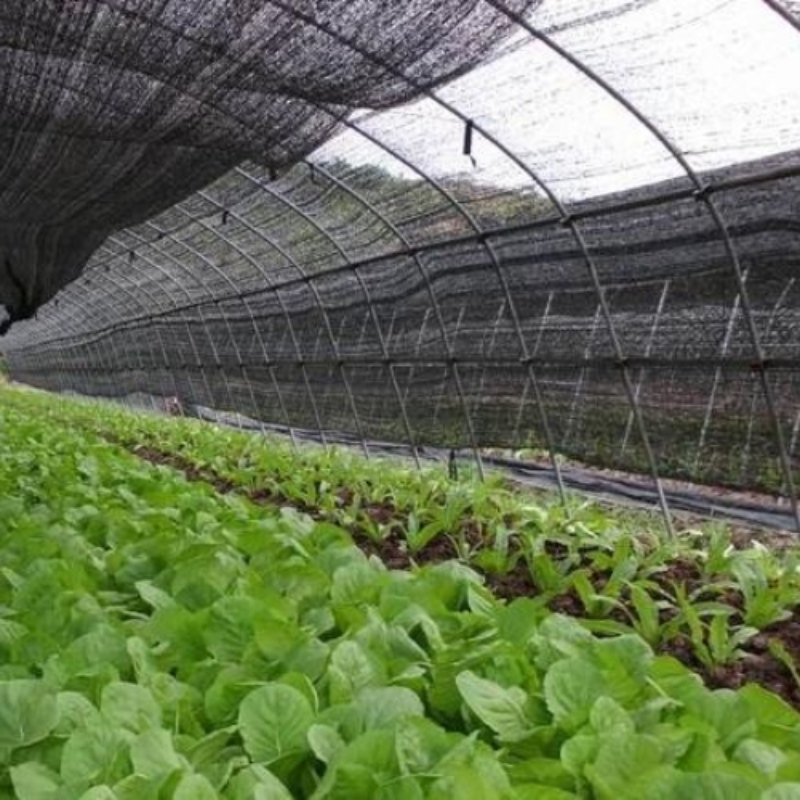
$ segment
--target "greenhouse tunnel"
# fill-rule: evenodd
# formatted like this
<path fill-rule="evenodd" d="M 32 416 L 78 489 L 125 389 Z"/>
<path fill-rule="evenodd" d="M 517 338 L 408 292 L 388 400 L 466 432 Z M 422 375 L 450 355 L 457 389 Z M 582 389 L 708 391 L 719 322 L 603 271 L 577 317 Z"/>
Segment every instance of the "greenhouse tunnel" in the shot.
<path fill-rule="evenodd" d="M 239 414 L 254 422 L 364 442 L 401 442 L 415 448 L 531 448 L 586 464 L 646 475 L 658 490 L 666 477 L 781 497 L 799 523 L 800 449 L 800 4 L 794 0 L 319 0 L 72 0 L 66 3 L 7 0 L 0 11 L 1 139 L 0 344 L 11 378 L 36 387 L 137 403 L 176 398 L 185 406 Z"/>

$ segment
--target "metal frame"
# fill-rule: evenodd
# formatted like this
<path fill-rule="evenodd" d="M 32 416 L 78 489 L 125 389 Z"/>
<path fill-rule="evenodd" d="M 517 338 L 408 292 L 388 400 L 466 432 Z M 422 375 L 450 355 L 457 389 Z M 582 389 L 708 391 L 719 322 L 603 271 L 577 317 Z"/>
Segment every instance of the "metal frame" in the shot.
<path fill-rule="evenodd" d="M 591 81 L 636 119 L 670 155 L 682 169 L 691 186 L 688 190 L 675 190 L 673 197 L 694 197 L 706 213 L 716 229 L 725 250 L 728 267 L 737 291 L 719 363 L 733 364 L 725 352 L 739 312 L 743 315 L 747 328 L 752 356 L 750 363 L 755 378 L 759 385 L 774 432 L 774 437 L 787 491 L 795 518 L 800 531 L 800 512 L 790 459 L 796 438 L 796 429 L 792 430 L 791 443 L 788 447 L 767 372 L 775 363 L 766 359 L 762 335 L 747 289 L 747 270 L 743 269 L 739 253 L 728 222 L 715 201 L 715 194 L 727 187 L 724 181 L 712 186 L 705 184 L 678 148 L 663 131 L 625 96 L 582 60 L 567 50 L 552 38 L 529 23 L 527 19 L 507 8 L 503 0 L 483 0 L 486 4 L 509 19 L 531 36 L 531 43 L 541 43 Z M 271 5 L 296 16 L 329 36 L 342 42 L 365 58 L 407 82 L 410 86 L 464 123 L 472 136 L 481 136 L 525 173 L 550 201 L 557 212 L 557 216 L 571 237 L 580 253 L 590 279 L 613 349 L 613 360 L 619 372 L 630 410 L 622 446 L 624 452 L 632 429 L 636 429 L 642 442 L 667 526 L 671 529 L 671 518 L 661 484 L 658 467 L 651 444 L 641 404 L 641 394 L 644 375 L 665 303 L 669 285 L 669 279 L 665 283 L 645 350 L 644 364 L 639 367 L 638 376 L 634 382 L 632 370 L 636 361 L 625 352 L 592 249 L 586 239 L 580 224 L 581 220 L 606 212 L 596 209 L 572 211 L 551 189 L 530 165 L 526 164 L 495 136 L 426 87 L 418 85 L 401 70 L 396 68 L 381 55 L 373 53 L 365 46 L 361 46 L 295 8 L 286 0 L 272 0 Z M 519 341 L 522 357 L 519 361 L 528 371 L 519 414 L 523 413 L 529 385 L 533 388 L 543 428 L 560 488 L 563 494 L 563 487 L 545 406 L 538 380 L 538 366 L 551 363 L 538 358 L 538 350 L 545 323 L 544 319 L 532 354 L 529 349 L 500 256 L 492 241 L 492 236 L 501 232 L 483 230 L 470 212 L 432 178 L 367 131 L 362 130 L 357 122 L 342 120 L 339 113 L 325 106 L 310 103 L 330 115 L 412 169 L 440 193 L 470 227 L 473 234 L 463 240 L 479 243 L 488 257 L 504 296 L 507 309 Z M 230 320 L 221 304 L 227 300 L 234 299 L 244 304 L 257 335 L 278 395 L 281 408 L 285 408 L 274 371 L 275 365 L 269 356 L 256 319 L 248 300 L 248 294 L 238 290 L 235 284 L 212 260 L 173 233 L 160 230 L 151 222 L 143 226 L 153 228 L 198 258 L 215 274 L 230 286 L 232 293 L 221 296 L 209 285 L 199 281 L 191 269 L 184 268 L 178 258 L 131 230 L 128 235 L 141 239 L 138 248 L 150 247 L 161 256 L 175 262 L 183 272 L 190 274 L 207 297 L 197 303 L 181 284 L 188 303 L 180 305 L 167 293 L 174 311 L 191 308 L 196 310 L 209 342 L 214 360 L 222 373 L 222 379 L 232 403 L 232 394 L 212 335 L 203 312 L 206 306 L 213 305 L 219 310 L 236 353 L 245 383 L 248 387 L 255 407 L 257 402 L 232 330 Z M 414 247 L 390 219 L 352 187 L 331 175 L 324 168 L 313 164 L 312 168 L 340 190 L 358 202 L 396 237 L 402 249 L 388 257 L 404 256 L 411 259 L 427 291 L 445 349 L 447 363 L 453 374 L 475 456 L 480 470 L 480 453 L 471 414 L 459 372 L 459 361 L 429 274 L 420 257 L 428 248 Z M 240 169 L 239 175 L 256 183 L 262 190 L 297 214 L 327 240 L 346 263 L 343 267 L 322 274 L 327 275 L 334 271 L 346 271 L 353 275 L 358 283 L 374 328 L 384 361 L 388 367 L 395 395 L 399 403 L 408 437 L 416 457 L 416 448 L 406 408 L 408 389 L 403 393 L 394 372 L 397 363 L 392 358 L 366 282 L 361 272 L 372 259 L 360 262 L 353 259 L 329 230 L 278 190 Z M 322 316 L 324 331 L 329 339 L 334 356 L 333 363 L 341 377 L 361 440 L 367 454 L 369 454 L 353 391 L 347 376 L 346 367 L 351 364 L 364 363 L 353 359 L 346 361 L 341 358 L 338 341 L 316 284 L 317 275 L 308 275 L 301 265 L 261 231 L 251 227 L 253 231 L 291 263 L 299 278 L 308 287 Z M 276 284 L 271 281 L 268 272 L 217 228 L 210 227 L 203 219 L 190 213 L 179 204 L 177 208 L 196 224 L 212 232 L 254 266 L 267 283 L 267 289 L 278 298 L 287 322 L 288 329 L 294 340 L 298 363 L 304 371 L 306 389 L 314 406 L 320 432 L 323 426 L 314 402 L 306 369 L 308 360 L 304 358 L 290 322 L 291 316 L 281 300 L 281 292 L 290 282 Z M 696 457 L 700 457 L 713 409 L 720 372 L 718 366 Z M 800 32 L 800 21 L 775 0 L 764 0 L 765 4 Z M 31 340 L 30 348 L 65 342 L 71 337 L 58 336 L 42 341 L 41 334 Z M 186 321 L 187 332 L 207 387 L 208 383 L 188 321 Z M 768 179 L 762 176 L 727 182 L 727 186 L 740 185 Z M 117 331 L 130 323 L 130 319 L 114 326 L 113 317 L 109 315 L 102 321 Z M 520 228 L 532 228 L 552 223 L 554 219 L 548 218 Z M 41 333 L 46 336 L 54 322 L 49 320 L 42 326 Z M 642 201 L 641 205 L 664 201 L 664 197 Z M 135 292 L 130 291 L 125 294 L 135 301 L 135 305 L 142 305 L 135 296 Z M 159 315 L 150 314 L 142 318 L 151 322 Z M 157 263 L 138 254 L 153 267 L 158 268 Z M 213 203 L 207 191 L 198 195 Z M 551 293 L 545 313 L 546 318 L 553 298 Z M 117 361 L 112 340 L 108 345 Z M 775 312 L 765 330 L 768 335 Z M 87 346 L 94 340 L 83 338 Z M 601 365 L 601 359 L 594 359 L 595 365 Z M 169 276 L 177 286 L 181 282 Z M 755 396 L 751 408 L 755 409 Z M 238 222 L 244 219 L 237 215 Z M 456 237 L 448 242 L 455 243 Z M 433 244 L 431 249 L 441 245 Z"/>

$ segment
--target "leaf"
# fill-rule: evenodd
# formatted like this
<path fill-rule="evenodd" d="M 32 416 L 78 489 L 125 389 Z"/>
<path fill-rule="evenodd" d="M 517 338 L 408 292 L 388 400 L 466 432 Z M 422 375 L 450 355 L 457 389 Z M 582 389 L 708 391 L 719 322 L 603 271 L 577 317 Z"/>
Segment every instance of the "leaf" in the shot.
<path fill-rule="evenodd" d="M 331 590 L 331 601 L 335 606 L 356 605 L 364 603 L 374 603 L 377 599 L 383 580 L 383 574 L 370 564 L 363 562 L 357 562 L 337 569 L 334 574 Z"/>
<path fill-rule="evenodd" d="M 381 667 L 376 658 L 367 652 L 359 643 L 349 640 L 340 643 L 333 651 L 329 673 L 331 701 L 335 703 L 340 702 L 346 702 L 351 699 L 362 689 L 383 682 L 384 678 Z"/>
<path fill-rule="evenodd" d="M 157 587 L 149 581 L 145 580 L 135 582 L 135 589 L 144 601 L 155 610 L 171 608 L 176 605 L 176 601 L 165 591 Z"/>
<path fill-rule="evenodd" d="M 442 776 L 433 785 L 427 795 L 430 800 L 444 800 L 448 797 L 472 800 L 503 800 L 514 797 L 508 777 L 496 754 L 483 744 L 465 740 L 462 746 L 455 749 L 437 765 L 436 773 Z"/>
<path fill-rule="evenodd" d="M 130 749 L 130 756 L 136 773 L 147 778 L 156 778 L 164 776 L 183 766 L 182 762 L 175 751 L 170 733 L 162 729 L 152 729 L 140 734 L 132 743 Z"/>
<path fill-rule="evenodd" d="M 361 717 L 365 730 L 389 727 L 394 727 L 398 720 L 407 717 L 422 717 L 425 713 L 424 707 L 417 694 L 409 689 L 401 687 L 380 687 L 378 688 L 368 688 L 361 691 L 355 701 L 355 706 Z"/>
<path fill-rule="evenodd" d="M 609 688 L 609 695 L 624 705 L 640 701 L 640 696 L 647 688 L 647 677 L 653 658 L 652 649 L 637 635 L 623 635 L 612 638 L 596 641 L 593 648 L 593 661 L 601 670 L 606 683 Z"/>
<path fill-rule="evenodd" d="M 602 674 L 593 664 L 582 658 L 573 658 L 560 661 L 553 665 L 547 673 L 544 680 L 544 694 L 547 708 L 553 715 L 556 724 L 568 731 L 575 731 L 589 720 L 591 710 L 597 700 L 608 693 L 607 686 Z"/>
<path fill-rule="evenodd" d="M 6 648 L 10 649 L 15 643 L 19 641 L 28 633 L 28 629 L 23 625 L 12 620 L 0 619 L 0 648 Z"/>
<path fill-rule="evenodd" d="M 602 742 L 598 735 L 579 734 L 567 740 L 563 745 L 560 752 L 561 762 L 567 771 L 577 778 L 582 777 L 585 767 L 597 757 Z"/>
<path fill-rule="evenodd" d="M 109 787 L 105 785 L 90 788 L 88 791 L 81 795 L 79 800 L 119 800 L 118 795 Z"/>
<path fill-rule="evenodd" d="M 569 791 L 542 784 L 524 784 L 515 786 L 515 797 L 519 800 L 577 800 L 579 796 Z"/>
<path fill-rule="evenodd" d="M 648 773 L 662 766 L 663 750 L 657 737 L 630 733 L 616 733 L 604 739 L 593 764 L 587 765 L 584 771 L 598 797 L 609 798 L 623 796 L 628 797 L 641 796 L 649 781 Z"/>
<path fill-rule="evenodd" d="M 307 736 L 309 745 L 316 758 L 326 764 L 330 764 L 339 752 L 343 750 L 346 745 L 344 741 L 337 731 L 329 725 L 315 724 L 310 727 Z"/>
<path fill-rule="evenodd" d="M 548 787 L 555 788 L 568 793 L 575 789 L 576 782 L 573 776 L 560 759 L 536 757 L 521 762 L 508 767 L 509 776 L 517 789 L 522 786 L 535 786 L 541 789 Z"/>
<path fill-rule="evenodd" d="M 523 691 L 515 687 L 507 689 L 491 681 L 483 679 L 468 670 L 456 676 L 456 685 L 464 701 L 475 714 L 490 728 L 497 734 L 500 741 L 512 743 L 520 741 L 528 737 L 533 729 L 532 723 L 527 719 L 525 711 L 527 696 Z"/>
<path fill-rule="evenodd" d="M 11 767 L 10 772 L 16 798 L 20 800 L 52 800 L 61 784 L 59 775 L 41 763 L 35 762 L 27 762 L 18 766 Z"/>
<path fill-rule="evenodd" d="M 427 718 L 409 717 L 400 721 L 395 729 L 396 753 L 402 771 L 413 774 L 431 772 L 438 763 L 464 739 L 462 734 L 447 732 Z"/>
<path fill-rule="evenodd" d="M 59 717 L 56 696 L 43 682 L 34 680 L 13 680 L 0 683 L 0 747 L 13 749 L 30 745 L 46 738 L 57 725 Z"/>
<path fill-rule="evenodd" d="M 625 709 L 609 697 L 600 697 L 593 706 L 590 713 L 590 722 L 594 730 L 607 736 L 613 736 L 618 734 L 633 733 L 635 728 L 634 721 Z"/>
<path fill-rule="evenodd" d="M 112 726 L 106 720 L 92 727 L 79 729 L 72 733 L 63 748 L 61 764 L 61 776 L 68 783 L 80 783 L 87 785 L 102 783 L 113 784 L 131 771 L 127 753 L 127 743 L 120 730 Z"/>
<path fill-rule="evenodd" d="M 529 598 L 517 598 L 505 606 L 497 606 L 494 611 L 500 637 L 519 647 L 524 647 L 536 633 L 537 621 L 542 612 L 536 602 Z"/>
<path fill-rule="evenodd" d="M 770 788 L 761 795 L 761 800 L 800 800 L 800 783 L 779 783 Z"/>
<path fill-rule="evenodd" d="M 538 633 L 533 637 L 536 664 L 543 670 L 547 670 L 551 666 L 567 657 L 579 656 L 589 651 L 594 643 L 594 639 L 587 629 L 574 619 L 560 614 L 551 614 L 542 621 Z"/>
<path fill-rule="evenodd" d="M 748 703 L 741 694 L 728 690 L 719 690 L 712 692 L 706 692 L 697 697 L 690 711 L 691 715 L 700 720 L 703 724 L 712 726 L 718 736 L 720 745 L 727 751 L 733 750 L 743 739 L 754 737 L 758 727 Z"/>
<path fill-rule="evenodd" d="M 764 800 L 764 795 L 758 785 L 737 774 L 731 774 L 721 771 L 709 771 L 701 774 L 677 773 L 669 783 L 665 785 L 663 791 L 653 793 L 653 800 Z M 626 795 L 619 800 L 639 800 L 640 795 Z"/>
<path fill-rule="evenodd" d="M 246 750 L 253 760 L 269 765 L 287 754 L 306 752 L 308 748 L 307 733 L 314 721 L 314 713 L 307 699 L 296 689 L 282 684 L 272 683 L 259 688 L 247 695 L 241 704 L 238 717 L 238 724 Z"/>
<path fill-rule="evenodd" d="M 225 749 L 235 730 L 233 726 L 215 730 L 193 743 L 186 753 L 187 758 L 195 770 L 201 771 L 203 767 L 207 766 L 217 761 Z"/>
<path fill-rule="evenodd" d="M 59 721 L 53 733 L 64 735 L 68 735 L 78 728 L 84 728 L 99 723 L 101 716 L 97 708 L 82 694 L 75 692 L 60 692 L 57 696 L 57 702 L 59 717 Z"/>
<path fill-rule="evenodd" d="M 218 795 L 214 788 L 208 780 L 201 775 L 190 775 L 183 778 L 176 788 L 172 796 L 173 800 L 218 800 Z"/>
<path fill-rule="evenodd" d="M 734 759 L 751 766 L 769 777 L 773 778 L 780 767 L 786 760 L 787 755 L 778 748 L 755 739 L 744 739 L 737 747 L 734 754 Z"/>
<path fill-rule="evenodd" d="M 244 651 L 254 636 L 254 622 L 261 610 L 257 601 L 250 597 L 233 596 L 221 598 L 213 604 L 204 632 L 204 640 L 210 652 L 220 663 L 237 663 L 241 662 Z"/>
<path fill-rule="evenodd" d="M 313 796 L 314 800 L 373 800 L 379 796 L 379 791 L 383 785 L 395 781 L 399 776 L 399 767 L 395 749 L 394 733 L 386 730 L 366 731 L 340 752 Z"/>
<path fill-rule="evenodd" d="M 281 675 L 277 682 L 292 687 L 301 693 L 308 701 L 315 713 L 319 708 L 319 697 L 313 682 L 303 671 L 290 671 Z"/>
<path fill-rule="evenodd" d="M 112 682 L 102 689 L 100 707 L 102 715 L 115 727 L 122 728 L 138 733 L 151 728 L 159 728 L 162 722 L 160 707 L 149 690 L 145 687 L 136 684 L 120 682 Z"/>
<path fill-rule="evenodd" d="M 634 582 L 630 587 L 630 598 L 637 617 L 636 628 L 646 641 L 654 646 L 657 644 L 661 630 L 658 605 L 649 592 Z"/>
<path fill-rule="evenodd" d="M 294 800 L 292 795 L 281 781 L 264 767 L 260 765 L 252 765 L 243 770 L 231 781 L 226 796 L 230 800 Z"/>
<path fill-rule="evenodd" d="M 112 668 L 122 671 L 128 668 L 129 662 L 125 637 L 116 629 L 110 625 L 103 624 L 95 626 L 93 630 L 73 641 L 63 654 L 63 660 L 71 676 L 83 673 L 93 674 L 101 670 Z"/>
<path fill-rule="evenodd" d="M 250 672 L 242 667 L 232 666 L 223 669 L 219 672 L 211 685 L 206 691 L 204 701 L 205 712 L 209 719 L 216 724 L 225 724 L 231 722 L 235 719 L 239 706 L 244 698 L 260 681 L 254 680 Z"/>
<path fill-rule="evenodd" d="M 758 722 L 758 738 L 784 749 L 800 750 L 800 715 L 797 711 L 776 695 L 755 684 L 751 684 L 742 688 L 738 693 L 747 703 L 751 713 Z"/>
<path fill-rule="evenodd" d="M 161 800 L 163 779 L 148 779 L 142 776 L 133 774 L 128 776 L 112 786 L 116 796 L 120 800 Z"/>

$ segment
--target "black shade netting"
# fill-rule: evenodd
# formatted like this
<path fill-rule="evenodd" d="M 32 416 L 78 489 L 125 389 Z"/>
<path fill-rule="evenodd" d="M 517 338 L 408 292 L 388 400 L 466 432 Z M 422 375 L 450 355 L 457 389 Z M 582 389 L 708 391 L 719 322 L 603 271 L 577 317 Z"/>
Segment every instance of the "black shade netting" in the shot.
<path fill-rule="evenodd" d="M 13 377 L 44 388 L 112 397 L 165 396 L 294 428 L 349 432 L 363 438 L 455 446 L 549 449 L 589 463 L 788 494 L 800 465 L 800 86 L 800 28 L 796 2 L 621 0 L 514 3 L 486 0 L 472 3 L 76 3 L 66 19 L 39 2 L 4 11 L 7 167 L 16 177 L 0 188 L 9 263 L 21 271 L 0 284 L 10 308 L 19 308 L 18 282 L 41 301 L 87 266 L 83 274 L 5 338 L 3 347 Z"/>

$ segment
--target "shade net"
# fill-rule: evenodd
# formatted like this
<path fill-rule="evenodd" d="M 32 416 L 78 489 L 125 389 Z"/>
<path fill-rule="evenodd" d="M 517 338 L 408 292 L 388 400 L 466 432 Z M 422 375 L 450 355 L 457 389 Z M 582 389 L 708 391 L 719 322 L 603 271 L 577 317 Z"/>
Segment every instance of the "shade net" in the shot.
<path fill-rule="evenodd" d="M 0 10 L 3 181 L 0 289 L 9 321 L 18 320 L 1 344 L 16 379 L 44 388 L 110 397 L 150 393 L 296 428 L 348 432 L 363 438 L 451 446 L 541 448 L 598 465 L 791 495 L 800 471 L 800 7 L 789 0 L 630 0 L 360 2 L 17 2 Z"/>

